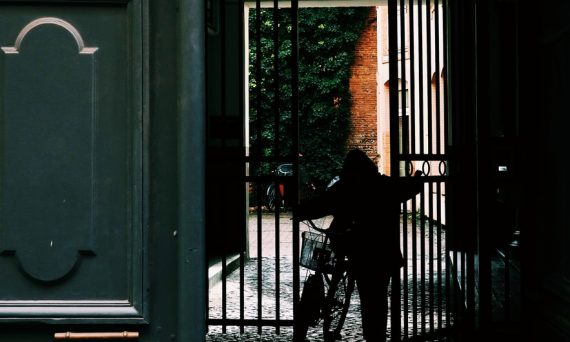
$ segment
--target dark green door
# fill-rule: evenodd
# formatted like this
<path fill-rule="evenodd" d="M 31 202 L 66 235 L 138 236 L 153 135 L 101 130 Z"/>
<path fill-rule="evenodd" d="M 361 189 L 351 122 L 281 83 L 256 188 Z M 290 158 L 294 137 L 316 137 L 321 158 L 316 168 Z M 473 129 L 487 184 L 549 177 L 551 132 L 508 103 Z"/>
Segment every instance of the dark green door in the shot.
<path fill-rule="evenodd" d="M 138 331 L 149 321 L 145 289 L 147 285 L 143 171 L 145 155 L 143 134 L 142 7 L 140 0 L 128 1 L 63 2 L 39 1 L 34 3 L 0 2 L 0 276 L 0 323 L 20 322 L 31 328 L 48 322 L 55 328 L 35 333 L 30 340 L 51 341 L 54 333 L 90 329 L 77 324 L 95 325 L 92 330 L 101 330 L 101 326 L 116 324 L 121 329 L 105 328 L 112 331 Z M 12 339 L 24 338 L 27 330 L 22 328 Z"/>
<path fill-rule="evenodd" d="M 199 341 L 205 338 L 205 291 L 206 281 L 203 213 L 204 199 L 204 105 L 204 1 L 200 0 L 0 0 L 0 341 L 19 342 L 52 341 L 79 333 L 93 333 L 100 338 L 114 332 L 121 339 L 138 334 L 137 341 Z"/>

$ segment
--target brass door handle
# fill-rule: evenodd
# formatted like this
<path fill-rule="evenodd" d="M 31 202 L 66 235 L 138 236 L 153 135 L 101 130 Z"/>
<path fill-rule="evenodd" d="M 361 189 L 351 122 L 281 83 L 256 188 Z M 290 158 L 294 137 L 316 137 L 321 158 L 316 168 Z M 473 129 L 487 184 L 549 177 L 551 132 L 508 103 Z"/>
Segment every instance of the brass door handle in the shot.
<path fill-rule="evenodd" d="M 132 332 L 125 331 L 121 332 L 72 332 L 54 333 L 54 340 L 93 340 L 102 339 L 100 340 L 109 339 L 113 339 L 117 340 L 124 339 L 126 340 L 131 339 L 138 339 L 140 333 L 136 332 Z"/>

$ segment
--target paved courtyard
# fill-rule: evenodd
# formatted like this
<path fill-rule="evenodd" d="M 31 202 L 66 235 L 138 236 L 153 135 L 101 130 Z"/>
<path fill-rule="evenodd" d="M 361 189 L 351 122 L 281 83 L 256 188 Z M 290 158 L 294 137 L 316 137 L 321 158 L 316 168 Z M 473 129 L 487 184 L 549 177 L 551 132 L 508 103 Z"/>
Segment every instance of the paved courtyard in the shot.
<path fill-rule="evenodd" d="M 249 230 L 249 259 L 245 262 L 243 287 L 244 307 L 243 315 L 245 319 L 270 319 L 293 320 L 293 267 L 291 214 L 286 212 L 279 215 L 279 254 L 277 258 L 275 213 L 264 213 L 261 218 L 261 234 L 258 233 L 258 218 L 251 214 Z M 421 267 L 418 262 L 421 258 L 416 250 L 416 256 L 412 253 L 408 253 L 408 279 L 406 288 L 408 293 L 406 306 L 408 326 L 410 333 L 415 322 L 417 331 L 421 331 L 421 324 L 429 332 L 431 320 L 435 328 L 446 326 L 445 303 L 445 284 L 437 284 L 438 278 L 435 272 L 440 267 L 441 279 L 445 279 L 445 263 L 424 259 L 424 271 L 422 283 Z M 242 335 L 237 327 L 227 326 L 224 334 L 221 326 L 210 326 L 206 341 L 212 342 L 233 341 L 292 341 L 292 327 L 281 327 L 278 333 L 275 327 L 264 327 L 259 335 L 257 327 L 245 327 Z M 226 279 L 226 319 L 240 319 L 240 274 L 239 269 L 230 274 Z M 343 331 L 343 341 L 363 341 L 360 324 L 360 303 L 357 289 L 352 298 L 350 308 Z M 210 287 L 209 318 L 218 319 L 223 317 L 222 282 L 218 283 Z M 308 341 L 322 341 L 322 326 L 310 327 Z M 328 227 L 331 217 L 316 222 L 319 226 Z M 416 228 L 416 241 L 419 246 L 422 231 Z M 408 233 L 408 250 L 412 250 L 412 233 Z M 261 235 L 261 258 L 258 257 L 258 236 Z M 440 248 L 445 251 L 444 238 L 439 245 L 434 244 L 433 249 Z M 308 270 L 301 267 L 300 273 L 302 282 Z M 424 243 L 429 241 L 429 233 L 424 231 Z M 258 289 L 261 289 L 261 306 L 258 302 Z M 425 289 L 432 288 L 433 292 L 426 291 L 420 292 L 422 285 Z M 414 261 L 416 266 L 416 276 L 412 277 Z M 429 308 L 433 308 L 435 314 L 429 315 Z M 443 313 L 439 322 L 437 311 Z M 422 301 L 426 310 L 420 310 Z M 300 231 L 308 229 L 303 224 Z M 432 232 L 432 242 L 437 232 Z M 260 269 L 261 279 L 257 278 Z M 433 274 L 428 271 L 433 268 Z M 404 300 L 401 308 L 404 310 Z"/>

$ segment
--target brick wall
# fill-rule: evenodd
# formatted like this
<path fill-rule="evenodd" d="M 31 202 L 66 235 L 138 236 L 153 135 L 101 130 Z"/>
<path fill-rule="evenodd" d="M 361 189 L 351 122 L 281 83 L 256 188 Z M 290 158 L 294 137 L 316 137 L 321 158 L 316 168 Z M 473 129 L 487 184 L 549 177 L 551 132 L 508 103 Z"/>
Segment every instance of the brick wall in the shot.
<path fill-rule="evenodd" d="M 352 97 L 352 116 L 348 146 L 349 149 L 358 148 L 366 152 L 371 158 L 375 158 L 378 154 L 377 147 L 377 79 L 377 31 L 376 8 L 371 7 L 368 20 L 369 24 L 364 30 L 357 44 L 355 54 L 355 60 L 351 70 L 351 77 L 349 83 L 350 90 Z"/>

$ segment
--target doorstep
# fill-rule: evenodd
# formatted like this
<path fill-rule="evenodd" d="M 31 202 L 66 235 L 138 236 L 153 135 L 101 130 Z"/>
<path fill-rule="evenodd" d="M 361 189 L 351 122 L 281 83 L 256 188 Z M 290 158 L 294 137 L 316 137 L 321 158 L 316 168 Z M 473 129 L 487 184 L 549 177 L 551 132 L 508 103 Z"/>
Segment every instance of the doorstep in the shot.
<path fill-rule="evenodd" d="M 216 257 L 208 263 L 210 264 L 208 271 L 209 287 L 210 289 L 220 282 L 221 282 L 222 278 L 222 257 Z M 226 257 L 226 276 L 230 275 L 233 271 L 239 268 L 240 260 L 239 254 L 234 254 Z"/>

